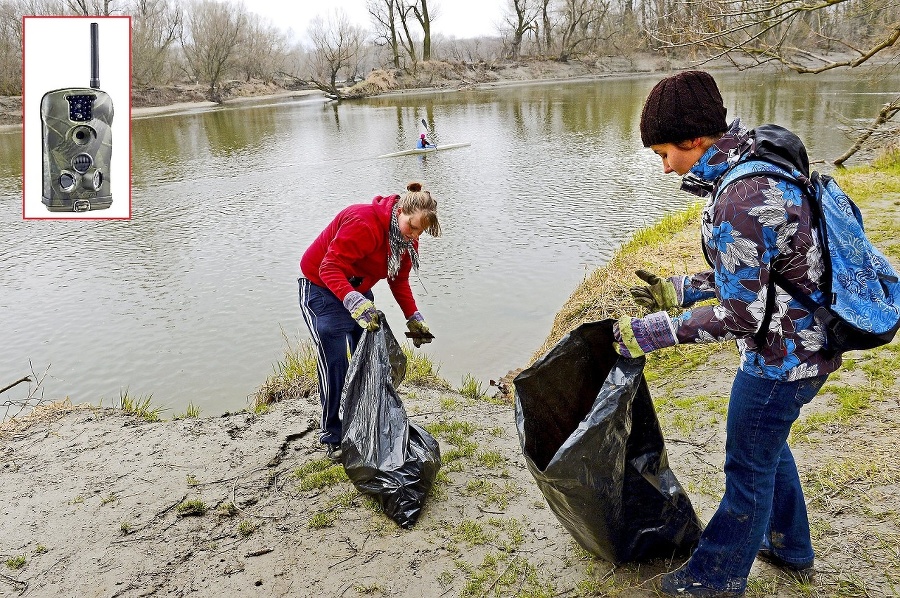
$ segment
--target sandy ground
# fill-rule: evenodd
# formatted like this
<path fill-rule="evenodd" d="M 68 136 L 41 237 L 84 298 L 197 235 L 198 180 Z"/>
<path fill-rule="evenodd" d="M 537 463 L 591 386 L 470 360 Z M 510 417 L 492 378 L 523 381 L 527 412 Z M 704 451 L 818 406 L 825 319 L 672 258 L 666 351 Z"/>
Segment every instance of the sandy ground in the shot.
<path fill-rule="evenodd" d="M 471 426 L 467 439 L 478 446 L 471 454 L 444 464 L 444 479 L 414 528 L 406 531 L 379 512 L 345 480 L 319 489 L 303 489 L 297 470 L 326 462 L 317 438 L 318 407 L 315 398 L 277 406 L 265 415 L 240 414 L 153 423 L 108 408 L 50 409 L 0 434 L 0 596 L 100 596 L 550 596 L 609 595 L 595 588 L 618 587 L 619 596 L 654 596 L 658 574 L 679 563 L 659 562 L 615 568 L 580 551 L 545 503 L 523 461 L 510 405 L 465 398 L 455 392 L 407 388 L 402 395 L 411 420 L 421 424 L 463 422 Z M 765 590 L 755 596 L 897 596 L 898 559 L 878 572 L 853 553 L 900 535 L 900 477 L 891 472 L 888 481 L 863 489 L 881 514 L 872 521 L 858 516 L 854 507 L 838 499 L 810 508 L 814 526 L 828 525 L 825 537 L 817 540 L 819 576 L 816 585 L 801 592 L 765 564 L 757 563 L 750 579 Z M 721 483 L 723 423 L 714 418 L 688 433 L 665 427 L 671 464 L 704 522 L 713 513 Z M 900 402 L 896 383 L 890 400 L 876 404 L 852 429 L 825 430 L 814 449 L 799 447 L 795 452 L 802 473 L 851 456 L 874 463 L 877 455 L 893 456 Z M 727 397 L 736 358 L 726 349 L 697 370 L 694 378 L 650 387 L 654 398 L 665 391 L 681 397 Z M 187 500 L 200 500 L 208 508 L 204 514 L 180 515 L 177 507 Z M 849 575 L 866 583 L 866 594 L 841 592 L 841 581 Z M 438 436 L 445 459 L 457 447 Z M 819 410 L 834 398 L 818 397 Z M 19 569 L 9 565 L 23 556 Z"/>

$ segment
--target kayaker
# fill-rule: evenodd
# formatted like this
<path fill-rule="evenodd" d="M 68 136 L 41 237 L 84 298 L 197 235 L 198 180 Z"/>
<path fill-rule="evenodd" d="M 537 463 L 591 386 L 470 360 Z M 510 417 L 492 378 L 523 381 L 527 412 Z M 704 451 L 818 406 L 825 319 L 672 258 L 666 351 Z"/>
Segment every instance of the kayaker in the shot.
<path fill-rule="evenodd" d="M 422 133 L 416 148 L 421 149 L 433 148 L 436 147 L 435 145 L 427 142 L 425 133 Z"/>
<path fill-rule="evenodd" d="M 642 270 L 637 273 L 648 285 L 631 290 L 636 302 L 654 313 L 641 318 L 623 317 L 614 325 L 615 349 L 624 356 L 636 357 L 657 349 L 684 343 L 735 341 L 742 357 L 730 393 L 726 422 L 724 495 L 689 560 L 677 570 L 661 577 L 661 591 L 665 596 L 742 597 L 755 557 L 775 565 L 793 578 L 808 582 L 813 572 L 814 555 L 807 512 L 798 471 L 787 441 L 793 423 L 841 362 L 840 356 L 821 352 L 825 332 L 803 306 L 769 282 L 776 271 L 811 294 L 821 295 L 822 249 L 813 228 L 815 221 L 800 186 L 761 173 L 712 192 L 730 169 L 746 160 L 758 142 L 773 146 L 792 169 L 809 176 L 807 153 L 797 136 L 782 128 L 777 136 L 762 130 L 750 131 L 736 118 L 728 125 L 722 97 L 712 76 L 702 71 L 685 71 L 662 79 L 649 94 L 642 111 L 640 127 L 642 142 L 660 157 L 664 171 L 682 176 L 682 189 L 707 199 L 702 218 L 702 244 L 713 269 L 693 275 L 662 278 Z M 716 305 L 702 305 L 673 316 L 667 311 L 715 297 Z M 767 299 L 775 305 L 768 327 L 763 314 Z"/>
<path fill-rule="evenodd" d="M 377 330 L 380 324 L 371 288 L 379 281 L 386 278 L 390 289 L 407 320 L 407 328 L 417 335 L 413 341 L 416 348 L 433 340 L 429 328 L 418 309 L 409 284 L 409 274 L 412 269 L 418 270 L 418 239 L 424 231 L 435 237 L 441 234 L 437 211 L 437 202 L 419 182 L 410 182 L 405 195 L 376 196 L 371 203 L 351 205 L 341 211 L 310 245 L 300 260 L 299 304 L 317 350 L 317 369 L 318 389 L 322 410 L 320 441 L 325 445 L 328 459 L 340 462 L 341 422 L 339 416 L 340 398 L 349 364 L 348 349 L 352 353 L 365 330 Z"/>

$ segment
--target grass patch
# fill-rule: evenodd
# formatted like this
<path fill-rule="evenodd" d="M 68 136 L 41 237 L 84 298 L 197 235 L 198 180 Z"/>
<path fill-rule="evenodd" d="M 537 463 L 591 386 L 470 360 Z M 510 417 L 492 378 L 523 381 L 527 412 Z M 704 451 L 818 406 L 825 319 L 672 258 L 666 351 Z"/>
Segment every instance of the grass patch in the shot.
<path fill-rule="evenodd" d="M 304 340 L 293 346 L 284 334 L 286 346 L 283 360 L 274 364 L 274 372 L 251 397 L 251 408 L 254 413 L 264 413 L 271 404 L 285 400 L 292 400 L 307 397 L 317 388 L 317 354 L 315 346 L 310 340 Z"/>
<path fill-rule="evenodd" d="M 474 546 L 487 544 L 492 539 L 485 532 L 483 526 L 476 521 L 465 519 L 452 529 L 451 535 L 451 539 L 458 543 L 465 543 Z"/>
<path fill-rule="evenodd" d="M 512 556 L 504 552 L 493 552 L 486 555 L 480 565 L 469 573 L 466 582 L 460 593 L 460 598 L 513 595 L 523 598 L 549 598 L 556 595 L 556 588 L 551 582 L 541 580 L 536 567 L 520 556 Z"/>
<path fill-rule="evenodd" d="M 655 225 L 636 231 L 630 241 L 621 248 L 606 265 L 594 271 L 575 289 L 555 318 L 548 338 L 532 357 L 532 362 L 552 348 L 565 334 L 585 322 L 619 317 L 626 314 L 638 315 L 645 311 L 634 303 L 627 288 L 643 283 L 634 274 L 635 269 L 651 270 L 661 276 L 698 272 L 708 268 L 699 249 L 698 238 L 702 203 L 696 202 L 683 211 L 667 216 Z"/>
<path fill-rule="evenodd" d="M 316 512 L 308 521 L 308 529 L 320 529 L 333 526 L 338 516 L 337 512 L 331 511 L 326 512 Z"/>
<path fill-rule="evenodd" d="M 462 384 L 458 390 L 459 393 L 463 396 L 473 400 L 480 400 L 486 396 L 481 382 L 476 379 L 470 374 L 465 374 L 462 380 Z"/>
<path fill-rule="evenodd" d="M 22 568 L 26 563 L 26 559 L 25 555 L 17 555 L 6 560 L 6 567 L 12 570 L 17 570 Z"/>
<path fill-rule="evenodd" d="M 349 480 L 343 468 L 340 464 L 335 464 L 326 459 L 321 459 L 306 464 L 294 471 L 294 475 L 299 478 L 300 482 L 299 489 L 303 491 L 326 488 Z"/>
<path fill-rule="evenodd" d="M 485 451 L 477 454 L 477 460 L 482 466 L 493 469 L 501 466 L 505 464 L 506 460 L 498 451 Z"/>
<path fill-rule="evenodd" d="M 247 537 L 253 534 L 257 528 L 257 525 L 252 521 L 248 519 L 243 519 L 238 526 L 238 531 L 241 536 Z"/>
<path fill-rule="evenodd" d="M 407 359 L 407 366 L 405 382 L 411 385 L 442 390 L 449 390 L 452 385 L 439 375 L 439 365 L 435 364 L 425 353 L 414 351 L 408 344 L 402 347 Z"/>
<path fill-rule="evenodd" d="M 173 419 L 177 420 L 197 418 L 200 417 L 201 409 L 193 404 L 194 403 L 190 402 L 183 414 L 175 415 Z"/>
<path fill-rule="evenodd" d="M 207 512 L 208 508 L 206 504 L 200 499 L 188 499 L 176 506 L 176 512 L 181 516 L 202 516 Z"/>
<path fill-rule="evenodd" d="M 119 407 L 121 411 L 141 418 L 148 422 L 156 422 L 160 421 L 160 414 L 164 408 L 160 407 L 151 407 L 152 394 L 145 397 L 133 397 L 126 391 L 120 392 Z"/>

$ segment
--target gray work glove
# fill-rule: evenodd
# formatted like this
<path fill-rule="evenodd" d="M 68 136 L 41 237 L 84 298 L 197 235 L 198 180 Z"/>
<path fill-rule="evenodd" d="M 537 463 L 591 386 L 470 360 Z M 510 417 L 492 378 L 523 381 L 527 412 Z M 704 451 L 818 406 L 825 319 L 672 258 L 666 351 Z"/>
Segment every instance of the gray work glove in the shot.
<path fill-rule="evenodd" d="M 343 302 L 344 306 L 350 313 L 351 317 L 363 328 L 369 331 L 373 331 L 378 330 L 380 326 L 378 313 L 373 302 L 357 291 L 352 291 L 345 296 Z"/>

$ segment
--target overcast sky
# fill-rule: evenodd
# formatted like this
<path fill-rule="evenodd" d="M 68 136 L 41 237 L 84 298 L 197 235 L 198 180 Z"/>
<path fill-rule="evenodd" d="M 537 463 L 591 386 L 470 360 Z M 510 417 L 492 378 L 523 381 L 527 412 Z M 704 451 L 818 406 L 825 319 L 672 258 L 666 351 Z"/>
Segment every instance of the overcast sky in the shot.
<path fill-rule="evenodd" d="M 373 28 L 366 7 L 366 0 L 248 0 L 244 3 L 248 10 L 269 19 L 272 23 L 283 30 L 292 29 L 297 36 L 303 38 L 309 23 L 315 16 L 320 15 L 324 18 L 334 9 L 341 8 L 347 13 L 353 23 L 367 29 Z M 432 17 L 432 34 L 438 34 L 460 38 L 497 35 L 497 25 L 501 20 L 506 0 L 429 0 L 429 11 Z"/>

